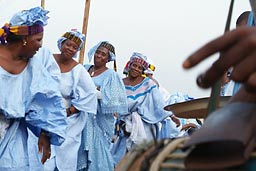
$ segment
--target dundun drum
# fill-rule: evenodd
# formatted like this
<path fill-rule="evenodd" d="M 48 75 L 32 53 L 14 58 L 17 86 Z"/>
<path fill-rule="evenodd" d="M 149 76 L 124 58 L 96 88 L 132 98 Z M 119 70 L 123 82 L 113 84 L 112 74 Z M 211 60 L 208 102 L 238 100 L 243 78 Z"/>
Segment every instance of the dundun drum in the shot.
<path fill-rule="evenodd" d="M 190 150 L 185 150 L 187 151 L 182 150 L 184 142 L 190 138 L 188 137 L 182 137 L 184 138 L 170 139 L 166 139 L 161 141 L 156 144 L 152 142 L 141 146 L 136 148 L 132 151 L 127 153 L 117 166 L 114 171 L 189 171 L 185 168 L 184 161 L 187 155 L 189 154 Z M 243 165 L 236 167 L 231 168 L 221 169 L 221 171 L 256 171 L 256 150 L 251 155 L 250 159 Z"/>

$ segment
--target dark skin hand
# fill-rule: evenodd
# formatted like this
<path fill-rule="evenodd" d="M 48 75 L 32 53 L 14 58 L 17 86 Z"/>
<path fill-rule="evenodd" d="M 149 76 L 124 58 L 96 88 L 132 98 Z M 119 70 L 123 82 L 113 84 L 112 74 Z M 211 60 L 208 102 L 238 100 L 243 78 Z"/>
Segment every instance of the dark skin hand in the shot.
<path fill-rule="evenodd" d="M 185 131 L 189 129 L 190 128 L 197 128 L 197 126 L 196 125 L 192 123 L 188 123 L 188 124 L 183 125 L 181 131 L 185 130 Z"/>
<path fill-rule="evenodd" d="M 244 83 L 244 89 L 251 93 L 256 93 L 256 35 L 256 31 L 255 27 L 240 26 L 241 27 L 226 33 L 218 38 L 206 44 L 187 58 L 183 64 L 183 68 L 188 69 L 193 67 L 208 58 L 215 53 L 220 52 L 220 57 L 209 67 L 207 71 L 198 76 L 197 83 L 200 87 L 204 88 L 208 88 L 212 86 L 218 79 L 220 79 L 227 70 L 232 67 L 233 69 L 230 78 L 236 82 Z"/>
<path fill-rule="evenodd" d="M 50 141 L 50 137 L 43 133 L 40 133 L 39 139 L 38 142 L 38 149 L 40 153 L 43 153 L 42 160 L 41 158 L 41 162 L 43 165 L 46 161 L 46 160 L 50 158 L 51 154 Z"/>
<path fill-rule="evenodd" d="M 171 118 L 174 123 L 175 121 L 176 127 L 177 127 L 181 126 L 179 125 L 181 124 L 179 119 L 173 115 L 172 114 Z"/>
<path fill-rule="evenodd" d="M 68 117 L 79 112 L 79 110 L 77 110 L 72 104 L 69 109 L 68 107 L 66 110 L 67 116 Z"/>

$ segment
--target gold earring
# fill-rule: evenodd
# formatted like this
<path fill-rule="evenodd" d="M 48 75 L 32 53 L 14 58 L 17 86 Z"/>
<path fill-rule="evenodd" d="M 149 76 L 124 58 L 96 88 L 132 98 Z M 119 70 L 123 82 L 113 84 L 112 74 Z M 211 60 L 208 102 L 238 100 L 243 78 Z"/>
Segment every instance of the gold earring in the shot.
<path fill-rule="evenodd" d="M 26 46 L 27 44 L 27 42 L 25 41 L 23 41 L 23 46 Z"/>

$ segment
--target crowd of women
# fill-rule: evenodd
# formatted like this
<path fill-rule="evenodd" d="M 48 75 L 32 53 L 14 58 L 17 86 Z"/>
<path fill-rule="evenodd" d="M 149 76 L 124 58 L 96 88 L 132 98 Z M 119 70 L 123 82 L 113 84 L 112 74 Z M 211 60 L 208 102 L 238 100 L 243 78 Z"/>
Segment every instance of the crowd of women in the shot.
<path fill-rule="evenodd" d="M 153 79 L 145 76 L 145 72 L 152 66 L 147 56 L 137 52 L 132 53 L 126 68 L 127 76 L 123 78 L 112 69 L 107 67 L 107 62 L 116 61 L 115 48 L 109 41 L 102 41 L 90 49 L 88 53 L 89 62 L 93 60 L 93 64 L 79 64 L 75 59 L 84 42 L 85 36 L 77 30 L 70 30 L 60 36 L 56 43 L 61 53 L 52 54 L 50 50 L 42 46 L 43 31 L 48 19 L 48 12 L 40 7 L 36 7 L 14 14 L 9 23 L 4 25 L 0 30 L 0 78 L 1 82 L 0 87 L 1 96 L 0 105 L 0 171 L 17 171 L 15 170 L 32 171 L 40 170 L 55 171 L 70 171 L 81 170 L 94 171 L 105 170 L 112 171 L 128 151 L 132 150 L 135 146 L 145 142 L 167 138 L 175 138 L 174 132 L 179 132 L 180 120 L 169 111 L 163 110 L 166 105 L 163 95 L 159 89 L 159 84 Z M 200 61 L 193 56 L 183 64 L 187 69 Z M 246 83 L 248 88 L 254 85 L 249 79 Z M 252 34 L 251 30 L 247 29 L 246 34 Z M 203 85 L 205 77 L 199 82 Z"/>
<path fill-rule="evenodd" d="M 150 66 L 149 61 L 145 55 L 135 52 L 130 57 L 127 77 L 123 78 L 112 69 L 107 67 L 107 63 L 116 60 L 115 47 L 107 41 L 102 41 L 90 49 L 88 56 L 90 63 L 93 59 L 93 64 L 79 64 L 75 59 L 84 42 L 85 36 L 77 30 L 71 30 L 61 35 L 57 42 L 60 53 L 54 55 L 47 47 L 42 47 L 43 31 L 43 26 L 47 24 L 48 12 L 40 7 L 35 7 L 15 14 L 10 21 L 0 30 L 1 42 L 0 48 L 1 82 L 2 91 L 1 106 L 1 129 L 0 170 L 50 170 L 68 171 L 75 170 L 113 170 L 124 155 L 136 145 L 156 139 L 167 138 L 165 132 L 177 131 L 175 124 L 161 124 L 161 122 L 174 122 L 179 125 L 179 120 L 170 112 L 164 110 L 165 102 L 157 83 L 143 74 Z"/>

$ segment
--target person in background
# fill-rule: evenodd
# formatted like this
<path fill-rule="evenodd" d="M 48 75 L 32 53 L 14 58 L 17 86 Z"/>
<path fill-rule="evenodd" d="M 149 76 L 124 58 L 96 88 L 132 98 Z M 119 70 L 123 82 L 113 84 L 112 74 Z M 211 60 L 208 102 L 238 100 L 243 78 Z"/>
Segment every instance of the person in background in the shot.
<path fill-rule="evenodd" d="M 9 23 L 4 25 L 0 30 L 0 67 L 1 82 L 0 121 L 0 170 L 3 171 L 29 170 L 28 146 L 27 141 L 28 136 L 27 127 L 38 137 L 38 149 L 42 154 L 41 162 L 44 163 L 50 157 L 51 153 L 50 144 L 61 145 L 65 139 L 67 124 L 65 113 L 65 109 L 62 101 L 61 94 L 58 90 L 58 85 L 43 65 L 40 57 L 33 58 L 36 53 L 42 45 L 43 33 L 44 27 L 47 23 L 47 16 L 48 12 L 40 7 L 35 7 L 28 10 L 24 10 L 15 14 L 11 19 Z"/>
<path fill-rule="evenodd" d="M 236 142 L 225 139 L 224 141 L 218 138 L 218 142 L 226 142 L 220 145 L 222 149 L 229 148 L 229 153 L 225 154 L 230 161 L 229 161 L 221 166 L 232 167 L 232 170 L 255 170 L 255 166 L 250 162 L 252 158 L 245 157 L 243 161 L 235 164 L 234 163 L 231 158 L 235 157 L 233 152 L 237 146 L 231 147 L 235 143 L 241 143 L 241 141 L 245 140 L 243 148 L 237 148 L 241 157 L 245 154 L 250 155 L 253 149 L 250 144 L 254 143 L 255 136 L 254 132 L 255 120 L 255 116 L 256 96 L 256 69 L 255 65 L 256 61 L 256 33 L 254 27 L 241 26 L 241 27 L 235 29 L 227 32 L 223 35 L 207 43 L 190 55 L 182 64 L 183 68 L 188 69 L 192 68 L 198 64 L 216 53 L 221 53 L 220 57 L 214 61 L 212 65 L 204 72 L 197 77 L 197 83 L 200 88 L 208 88 L 214 85 L 215 82 L 221 78 L 224 73 L 228 71 L 228 69 L 232 67 L 232 71 L 230 77 L 230 79 L 241 84 L 241 86 L 237 92 L 231 98 L 227 104 L 220 109 L 217 110 L 207 118 L 203 125 L 197 133 L 198 136 L 193 138 L 193 134 L 189 141 L 197 141 L 193 145 L 193 149 L 198 149 L 198 143 L 201 144 L 200 139 L 206 140 L 206 136 L 211 137 L 220 137 L 224 138 L 226 132 L 222 133 L 220 129 L 217 133 L 215 129 L 217 127 L 224 128 L 228 123 L 230 124 L 229 131 L 236 130 L 240 131 L 234 131 L 232 136 L 240 138 Z M 214 145 L 215 142 L 207 141 L 210 146 Z M 206 153 L 205 157 L 210 157 L 212 156 Z M 204 135 L 200 134 L 202 131 L 206 131 Z M 246 141 L 243 135 L 249 137 Z M 205 124 L 211 125 L 209 129 Z M 219 117 L 224 115 L 224 117 Z"/>
<path fill-rule="evenodd" d="M 82 131 L 89 115 L 95 115 L 97 108 L 97 96 L 95 87 L 93 82 L 90 76 L 83 66 L 77 62 L 74 58 L 82 47 L 84 42 L 85 36 L 81 33 L 75 30 L 72 30 L 65 33 L 58 39 L 57 43 L 60 53 L 58 54 L 53 54 L 56 61 L 60 68 L 61 73 L 60 86 L 60 90 L 62 94 L 63 100 L 66 107 L 66 112 L 68 124 L 67 136 L 65 142 L 60 146 L 52 146 L 53 151 L 49 160 L 45 163 L 43 171 L 53 171 L 57 169 L 59 171 L 63 171 L 76 170 L 77 168 L 78 149 L 79 149 L 81 143 L 81 139 Z"/>
<path fill-rule="evenodd" d="M 165 102 L 167 102 L 169 98 L 170 94 L 164 87 L 160 86 L 159 82 L 155 79 L 153 75 L 154 75 L 155 67 L 152 62 L 154 62 L 150 59 L 148 59 L 149 63 L 149 68 L 145 70 L 142 76 L 144 76 L 145 78 L 145 76 L 150 78 L 151 79 L 158 85 L 159 89 L 164 97 Z M 128 61 L 125 66 L 123 70 L 123 74 L 127 77 L 128 75 L 128 69 L 130 61 Z"/>
<path fill-rule="evenodd" d="M 151 141 L 158 136 L 159 130 L 158 123 L 165 119 L 165 118 L 170 117 L 172 113 L 164 110 L 165 104 L 163 97 L 158 88 L 158 86 L 152 79 L 143 76 L 145 70 L 147 70 L 149 66 L 146 56 L 140 53 L 134 52 L 131 57 L 128 67 L 128 76 L 123 79 L 125 85 L 128 102 L 128 107 L 129 111 L 128 115 L 122 117 L 122 125 L 119 127 L 122 127 L 121 131 L 118 142 L 116 142 L 112 149 L 114 156 L 117 164 L 123 157 L 127 151 L 132 150 L 135 146 L 140 144 L 146 141 Z"/>
<path fill-rule="evenodd" d="M 160 86 L 158 81 L 153 77 L 155 69 L 155 66 L 150 63 L 149 66 L 150 67 L 146 70 L 144 72 L 145 75 L 153 80 L 158 86 L 159 87 Z"/>
<path fill-rule="evenodd" d="M 196 118 L 179 118 L 181 123 L 181 128 L 178 128 L 179 131 L 172 133 L 174 134 L 173 137 L 177 137 L 188 136 L 192 134 L 195 131 L 201 127 L 202 123 L 202 121 Z M 168 100 L 168 105 L 172 105 L 172 104 L 184 102 L 189 101 L 195 99 L 187 94 L 186 94 L 179 92 L 174 92 L 176 93 L 171 94 Z"/>
<path fill-rule="evenodd" d="M 115 129 L 115 124 L 116 120 L 123 115 L 128 113 L 127 99 L 124 85 L 122 80 L 118 73 L 111 69 L 107 67 L 107 63 L 116 59 L 115 50 L 114 46 L 107 41 L 102 41 L 90 49 L 88 53 L 89 61 L 93 60 L 94 65 L 88 64 L 84 66 L 91 76 L 97 90 L 98 94 L 98 102 L 97 113 L 95 116 L 91 116 L 84 129 L 83 134 L 81 149 L 81 153 L 79 155 L 79 163 L 78 170 L 88 170 L 92 171 L 105 170 L 114 170 L 114 162 L 113 157 L 110 151 L 111 145 L 113 141 Z M 93 129 L 93 132 L 89 131 Z"/>
<path fill-rule="evenodd" d="M 149 57 L 148 59 L 149 65 L 148 69 L 145 70 L 144 73 L 147 77 L 151 78 L 158 86 L 160 91 L 163 96 L 165 102 L 167 103 L 168 99 L 170 95 L 170 93 L 157 81 L 154 77 L 154 73 L 156 68 L 153 62 Z"/>
<path fill-rule="evenodd" d="M 238 90 L 240 88 L 240 84 L 229 79 L 232 69 L 231 67 L 224 75 L 222 79 L 221 95 L 224 96 L 231 96 L 235 94 Z M 246 26 L 255 26 L 254 20 L 253 13 L 252 11 L 245 11 L 241 14 L 240 14 L 236 21 L 236 29 L 237 27 Z"/>
<path fill-rule="evenodd" d="M 159 128 L 160 128 L 157 139 L 173 138 L 177 137 L 180 133 L 181 132 L 179 127 L 177 127 L 175 122 L 172 121 L 173 119 L 180 120 L 179 118 L 172 116 L 173 118 L 168 117 L 165 119 L 158 123 L 157 123 Z M 153 66 L 153 61 L 149 58 L 147 58 L 147 59 L 149 63 L 149 67 L 144 72 L 144 74 L 155 82 L 158 86 L 159 90 L 163 97 L 165 102 L 165 106 L 169 105 L 168 102 L 169 102 L 170 94 L 154 77 L 154 72 L 156 68 L 154 64 Z"/>

